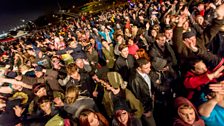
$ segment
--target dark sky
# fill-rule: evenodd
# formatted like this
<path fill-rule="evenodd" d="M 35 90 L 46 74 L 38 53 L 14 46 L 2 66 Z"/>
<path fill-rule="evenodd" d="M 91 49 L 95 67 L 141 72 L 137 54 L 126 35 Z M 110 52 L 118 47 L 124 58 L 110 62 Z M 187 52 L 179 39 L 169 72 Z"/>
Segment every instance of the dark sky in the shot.
<path fill-rule="evenodd" d="M 4 31 L 6 31 L 22 23 L 21 19 L 29 20 L 33 20 L 37 18 L 37 17 L 46 13 L 54 11 L 59 10 L 59 5 L 63 7 L 68 5 L 68 3 L 70 4 L 81 0 L 1 0 L 0 7 L 0 34 Z"/>

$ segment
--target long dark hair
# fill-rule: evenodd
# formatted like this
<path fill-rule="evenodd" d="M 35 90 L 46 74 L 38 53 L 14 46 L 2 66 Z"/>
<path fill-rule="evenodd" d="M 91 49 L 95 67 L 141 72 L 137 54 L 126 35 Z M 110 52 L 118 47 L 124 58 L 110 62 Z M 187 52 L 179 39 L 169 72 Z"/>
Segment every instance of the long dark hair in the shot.
<path fill-rule="evenodd" d="M 122 113 L 123 109 L 119 109 L 121 110 L 117 110 L 115 113 L 115 118 L 118 123 L 119 126 L 124 126 L 118 119 L 118 118 Z M 129 126 L 131 123 L 132 116 L 131 113 L 125 110 L 128 114 L 128 120 L 127 125 Z"/>

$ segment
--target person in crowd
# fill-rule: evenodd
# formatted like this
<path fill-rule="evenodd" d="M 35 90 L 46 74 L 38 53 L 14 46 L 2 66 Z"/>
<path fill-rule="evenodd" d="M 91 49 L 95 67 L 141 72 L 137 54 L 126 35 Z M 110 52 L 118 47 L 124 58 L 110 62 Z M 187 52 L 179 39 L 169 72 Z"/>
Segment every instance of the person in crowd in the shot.
<path fill-rule="evenodd" d="M 137 98 L 140 100 L 143 106 L 144 110 L 143 116 L 142 117 L 143 125 L 150 126 L 156 126 L 155 121 L 153 117 L 153 102 L 152 97 L 153 99 L 153 93 L 151 81 L 149 75 L 148 75 L 151 70 L 151 62 L 143 58 L 136 60 L 136 68 L 134 72 L 133 70 L 133 74 L 130 78 L 130 84 L 129 82 L 132 91 L 136 97 Z"/>
<path fill-rule="evenodd" d="M 224 5 L 220 5 L 216 10 L 217 15 L 218 15 L 216 19 L 213 20 L 213 23 L 211 27 L 208 27 L 208 29 L 204 30 L 203 34 L 199 37 L 195 37 L 197 36 L 192 32 L 185 32 L 183 35 L 183 26 L 186 21 L 186 17 L 183 16 L 179 18 L 179 20 L 177 26 L 174 30 L 174 34 L 173 38 L 174 46 L 175 51 L 178 53 L 178 57 L 181 63 L 182 63 L 190 57 L 195 57 L 194 53 L 189 49 L 186 47 L 189 46 L 191 44 L 199 46 L 201 48 L 205 49 L 206 45 L 215 37 L 219 30 L 221 26 L 223 21 L 223 17 L 224 17 L 222 12 L 223 12 Z"/>
<path fill-rule="evenodd" d="M 198 113 L 196 108 L 194 106 L 190 101 L 183 97 L 177 97 L 174 102 L 174 107 L 176 114 L 173 124 L 173 126 L 191 126 L 195 125 L 200 126 L 205 126 L 205 125 L 204 121 L 200 118 L 199 113 Z"/>
<path fill-rule="evenodd" d="M 89 109 L 86 109 L 82 111 L 79 116 L 79 122 L 80 126 L 109 126 L 109 122 L 107 120 L 101 113 L 97 112 L 95 112 Z"/>
<path fill-rule="evenodd" d="M 129 54 L 133 55 L 134 56 L 135 55 L 137 50 L 139 49 L 138 45 L 134 42 L 134 39 L 129 37 L 127 40 L 128 45 L 127 43 L 128 46 L 128 50 Z"/>
<path fill-rule="evenodd" d="M 122 77 L 125 81 L 128 81 L 130 71 L 132 70 L 134 66 L 135 60 L 133 56 L 129 54 L 128 47 L 127 45 L 123 44 L 119 46 L 120 55 L 117 59 L 115 63 L 115 67 L 114 69 L 120 73 Z"/>
<path fill-rule="evenodd" d="M 64 110 L 71 115 L 72 119 L 77 119 L 82 111 L 82 110 L 87 109 L 92 109 L 96 111 L 98 111 L 98 109 L 93 99 L 89 97 L 81 95 L 78 93 L 80 92 L 79 89 L 73 86 L 69 86 L 71 87 L 68 87 L 65 93 L 65 99 L 64 106 Z"/>
<path fill-rule="evenodd" d="M 67 70 L 67 74 L 71 77 L 66 82 L 65 84 L 66 88 L 71 87 L 69 86 L 74 86 L 78 88 L 79 88 L 80 92 L 81 95 L 90 96 L 92 96 L 93 91 L 95 86 L 93 85 L 95 85 L 93 81 L 89 75 L 89 74 L 83 72 L 81 73 L 80 74 L 78 66 L 76 64 L 72 63 L 72 64 L 67 65 L 66 70 Z"/>
<path fill-rule="evenodd" d="M 223 125 L 222 106 L 222 89 L 224 77 L 223 40 L 224 0 L 218 0 L 211 1 L 205 0 L 177 0 L 169 1 L 157 0 L 149 1 L 146 0 L 142 1 L 132 1 L 124 5 L 116 2 L 111 6 L 105 6 L 99 2 L 100 12 L 84 12 L 80 9 L 80 14 L 73 18 L 64 18 L 58 23 L 53 23 L 42 28 L 30 28 L 29 34 L 16 38 L 9 42 L 0 42 L 0 125 L 8 126 L 15 125 L 26 125 L 67 126 L 80 124 L 83 125 L 100 126 L 104 125 L 125 126 L 156 126 L 170 126 L 174 125 L 179 126 L 185 126 L 196 125 L 200 126 L 209 125 Z M 174 116 L 171 107 L 173 102 L 177 96 L 183 96 L 177 100 Z M 199 106 L 199 112 L 203 120 L 201 120 L 194 106 Z M 211 89 L 213 92 L 207 95 Z M 175 116 L 175 120 L 170 119 Z M 209 86 L 210 90 L 206 90 Z M 105 73 L 104 68 L 107 69 Z"/>
<path fill-rule="evenodd" d="M 116 72 L 106 72 L 107 76 L 103 80 L 95 79 L 99 82 L 105 87 L 104 96 L 103 103 L 106 109 L 108 116 L 112 117 L 113 116 L 114 108 L 117 102 L 122 101 L 126 98 L 125 102 L 126 100 L 130 106 L 131 110 L 132 109 L 136 111 L 132 114 L 137 118 L 141 118 L 143 112 L 143 108 L 141 103 L 133 94 L 130 90 L 126 88 L 127 86 L 127 85 L 123 80 L 120 74 Z"/>
<path fill-rule="evenodd" d="M 105 57 L 106 63 L 108 68 L 112 69 L 114 66 L 115 60 L 114 49 L 113 45 L 109 44 L 108 43 L 106 40 L 102 40 L 102 44 L 103 46 L 102 50 Z"/>
<path fill-rule="evenodd" d="M 130 109 L 125 101 L 118 101 L 120 102 L 116 103 L 114 110 L 114 115 L 115 115 L 113 120 L 112 122 L 112 126 L 142 126 L 141 120 L 133 116 L 131 112 L 131 109 Z"/>
<path fill-rule="evenodd" d="M 224 94 L 223 93 L 223 82 L 216 84 L 210 84 L 209 87 L 210 90 L 208 94 L 208 101 L 199 106 L 199 112 L 201 116 L 201 118 L 206 122 L 204 123 L 208 126 L 219 125 L 223 125 L 224 123 L 223 119 L 224 117 L 222 113 L 224 111 L 223 106 L 224 106 L 223 103 Z"/>

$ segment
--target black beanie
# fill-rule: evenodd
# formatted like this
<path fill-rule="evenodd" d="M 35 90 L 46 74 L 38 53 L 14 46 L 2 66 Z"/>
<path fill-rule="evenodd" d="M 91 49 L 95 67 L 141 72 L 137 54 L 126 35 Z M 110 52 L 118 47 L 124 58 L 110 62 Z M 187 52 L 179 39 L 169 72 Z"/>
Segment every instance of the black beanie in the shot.
<path fill-rule="evenodd" d="M 195 33 L 191 31 L 189 32 L 187 32 L 183 33 L 183 39 L 193 37 L 191 36 L 195 36 Z"/>

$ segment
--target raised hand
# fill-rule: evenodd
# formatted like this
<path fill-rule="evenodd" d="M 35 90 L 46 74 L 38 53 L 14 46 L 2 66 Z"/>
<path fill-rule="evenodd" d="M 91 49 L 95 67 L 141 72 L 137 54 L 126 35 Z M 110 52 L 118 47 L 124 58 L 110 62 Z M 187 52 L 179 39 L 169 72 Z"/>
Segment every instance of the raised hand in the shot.
<path fill-rule="evenodd" d="M 13 107 L 15 114 L 17 117 L 21 117 L 22 113 L 24 112 L 25 108 L 20 107 L 17 105 L 14 107 Z"/>
<path fill-rule="evenodd" d="M 178 22 L 178 26 L 177 24 L 178 27 L 182 27 L 185 22 L 186 22 L 187 18 L 184 16 L 180 16 L 177 18 Z"/>
<path fill-rule="evenodd" d="M 224 4 L 221 5 L 216 9 L 217 19 L 221 20 L 224 19 Z"/>
<path fill-rule="evenodd" d="M 222 66 L 214 72 L 210 74 L 208 74 L 209 79 L 211 80 L 215 78 L 218 78 L 223 75 L 224 66 Z"/>

